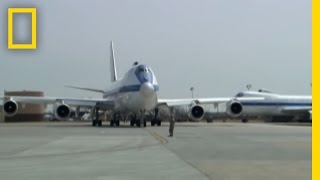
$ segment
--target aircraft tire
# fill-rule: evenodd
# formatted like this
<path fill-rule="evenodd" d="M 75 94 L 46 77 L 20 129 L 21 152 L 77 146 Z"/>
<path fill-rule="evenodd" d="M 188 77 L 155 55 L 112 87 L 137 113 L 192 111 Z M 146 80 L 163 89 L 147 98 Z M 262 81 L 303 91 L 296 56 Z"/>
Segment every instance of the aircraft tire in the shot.
<path fill-rule="evenodd" d="M 241 120 L 243 124 L 244 123 L 247 123 L 248 121 L 248 119 L 245 119 L 245 118 Z"/>
<path fill-rule="evenodd" d="M 133 127 L 135 123 L 134 124 L 134 120 L 130 120 L 130 126 Z"/>
<path fill-rule="evenodd" d="M 136 126 L 139 127 L 141 126 L 140 121 L 141 120 L 136 120 Z"/>
<path fill-rule="evenodd" d="M 98 124 L 99 127 L 103 126 L 102 125 L 102 121 L 100 119 L 97 124 Z"/>

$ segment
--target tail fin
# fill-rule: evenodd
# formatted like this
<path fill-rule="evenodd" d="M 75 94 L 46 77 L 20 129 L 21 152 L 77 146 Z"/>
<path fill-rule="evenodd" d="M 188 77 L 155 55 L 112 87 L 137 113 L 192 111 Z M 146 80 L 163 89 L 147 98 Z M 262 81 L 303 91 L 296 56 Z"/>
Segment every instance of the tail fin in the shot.
<path fill-rule="evenodd" d="M 114 50 L 113 46 L 113 42 L 111 40 L 110 51 L 110 68 L 111 78 L 111 82 L 117 81 L 117 74 L 115 61 Z"/>

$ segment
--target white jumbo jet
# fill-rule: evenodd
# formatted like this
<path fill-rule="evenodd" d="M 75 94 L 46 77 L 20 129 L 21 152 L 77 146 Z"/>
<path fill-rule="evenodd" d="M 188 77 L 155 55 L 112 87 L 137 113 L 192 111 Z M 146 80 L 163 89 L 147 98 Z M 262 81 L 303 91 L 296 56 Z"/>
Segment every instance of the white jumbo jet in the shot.
<path fill-rule="evenodd" d="M 250 116 L 285 116 L 300 117 L 312 119 L 312 96 L 288 95 L 282 95 L 273 93 L 269 91 L 263 90 L 257 91 L 248 91 L 240 92 L 234 97 L 238 98 L 247 97 L 247 98 L 254 97 L 263 97 L 264 100 L 245 102 L 240 101 L 242 108 L 241 117 L 243 122 L 247 122 L 247 118 Z"/>
<path fill-rule="evenodd" d="M 133 117 L 130 121 L 131 126 L 138 125 L 136 126 L 146 125 L 146 121 L 144 117 L 146 111 L 155 110 L 161 106 L 168 107 L 187 105 L 190 105 L 189 116 L 193 120 L 198 121 L 202 119 L 205 113 L 202 104 L 224 103 L 228 103 L 228 114 L 232 116 L 237 116 L 241 114 L 242 107 L 240 102 L 254 102 L 263 100 L 263 97 L 258 97 L 220 98 L 181 99 L 159 99 L 157 94 L 159 87 L 155 74 L 150 67 L 136 62 L 133 67 L 128 70 L 123 77 L 119 79 L 117 76 L 113 44 L 111 41 L 110 52 L 111 83 L 110 87 L 105 90 L 70 86 L 68 87 L 89 91 L 97 92 L 102 94 L 102 98 L 92 99 L 94 98 L 42 97 L 27 97 L 19 96 L 3 97 L 3 111 L 6 116 L 13 116 L 18 112 L 19 105 L 28 104 L 53 104 L 55 117 L 61 120 L 69 118 L 71 113 L 71 107 L 81 108 L 81 107 L 94 109 L 96 117 L 92 122 L 93 126 L 102 126 L 102 121 L 99 117 L 99 111 L 111 111 L 113 115 L 109 125 L 113 126 L 114 125 L 119 126 L 120 118 L 124 113 L 127 117 Z M 133 118 L 138 116 L 138 118 Z"/>

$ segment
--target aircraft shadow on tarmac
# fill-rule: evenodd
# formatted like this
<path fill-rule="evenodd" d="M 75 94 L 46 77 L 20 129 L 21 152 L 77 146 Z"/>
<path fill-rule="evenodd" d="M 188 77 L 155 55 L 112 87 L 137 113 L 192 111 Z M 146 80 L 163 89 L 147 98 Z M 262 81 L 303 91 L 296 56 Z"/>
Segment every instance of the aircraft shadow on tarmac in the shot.
<path fill-rule="evenodd" d="M 93 127 L 90 122 L 86 123 L 79 123 L 74 122 L 70 123 L 64 123 L 58 124 L 60 123 L 49 124 L 51 123 L 46 124 L 46 127 L 51 127 L 68 128 L 74 128 L 85 127 L 98 128 L 96 129 L 102 128 L 115 129 L 122 128 L 120 129 L 125 128 L 123 129 L 129 128 L 133 129 L 146 128 L 146 127 L 139 127 L 135 126 L 131 127 L 129 123 L 125 124 L 120 124 L 120 126 L 110 126 L 107 122 L 103 124 L 102 125 L 101 127 L 97 126 L 95 126 Z M 153 126 L 147 125 L 147 127 L 158 127 L 160 126 Z M 163 125 L 162 126 L 166 127 L 169 125 Z"/>

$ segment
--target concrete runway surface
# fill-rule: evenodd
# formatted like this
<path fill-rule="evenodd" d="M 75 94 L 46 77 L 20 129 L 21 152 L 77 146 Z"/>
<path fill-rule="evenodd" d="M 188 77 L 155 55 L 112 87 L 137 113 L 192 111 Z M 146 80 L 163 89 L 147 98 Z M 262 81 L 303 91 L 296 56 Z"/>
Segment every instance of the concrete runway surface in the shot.
<path fill-rule="evenodd" d="M 72 179 L 76 180 L 83 179 L 132 179 L 175 180 L 179 179 L 190 180 L 212 179 L 223 180 L 251 180 L 288 179 L 292 180 L 311 179 L 311 126 L 292 126 L 255 123 L 242 124 L 238 123 L 176 123 L 174 138 L 168 138 L 168 124 L 164 123 L 162 127 L 133 128 L 126 126 L 115 128 L 104 126 L 100 128 L 91 127 L 89 123 L 77 123 L 71 122 L 51 123 L 16 123 L 8 124 L 0 123 L 0 178 L 7 180 L 16 179 L 27 180 Z"/>

